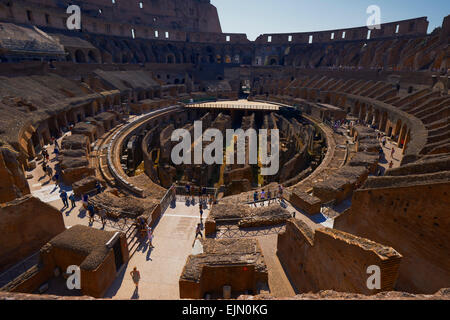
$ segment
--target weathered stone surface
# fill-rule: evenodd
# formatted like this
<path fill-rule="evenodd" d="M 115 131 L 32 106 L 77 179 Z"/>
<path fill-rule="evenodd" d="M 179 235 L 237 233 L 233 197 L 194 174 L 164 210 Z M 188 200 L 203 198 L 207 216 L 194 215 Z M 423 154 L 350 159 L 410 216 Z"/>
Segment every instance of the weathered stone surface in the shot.
<path fill-rule="evenodd" d="M 29 194 L 30 190 L 22 167 L 17 159 L 18 154 L 10 149 L 0 147 L 0 203 L 2 203 L 14 200 L 16 198 Z"/>
<path fill-rule="evenodd" d="M 255 291 L 259 285 L 267 285 L 268 277 L 268 273 L 258 241 L 254 239 L 225 239 L 219 240 L 208 239 L 202 240 L 203 248 L 203 253 L 196 255 L 190 255 L 187 260 L 182 272 L 179 283 L 180 289 L 180 298 L 189 298 L 198 299 L 202 298 L 206 292 L 216 295 L 221 296 L 224 284 L 231 286 L 232 292 L 242 292 L 248 290 Z"/>
<path fill-rule="evenodd" d="M 308 194 L 299 190 L 294 190 L 291 194 L 290 201 L 292 204 L 302 210 L 308 214 L 313 215 L 319 213 L 320 213 L 321 205 L 321 200 L 318 198 L 314 196 Z"/>
<path fill-rule="evenodd" d="M 60 211 L 32 196 L 26 196 L 7 203 L 4 207 L 0 207 L 0 244 L 0 271 L 2 271 L 39 250 L 39 248 L 52 238 L 65 230 L 64 220 Z"/>
<path fill-rule="evenodd" d="M 302 220 L 290 219 L 287 223 L 285 232 L 278 235 L 277 254 L 297 289 L 301 292 L 318 292 L 322 290 L 334 290 L 344 292 L 350 292 L 366 294 L 374 294 L 384 291 L 392 291 L 395 285 L 402 256 L 392 248 L 341 231 L 327 228 L 310 229 Z M 372 265 L 380 266 L 381 278 L 381 290 L 370 290 L 367 286 L 367 268 Z"/>

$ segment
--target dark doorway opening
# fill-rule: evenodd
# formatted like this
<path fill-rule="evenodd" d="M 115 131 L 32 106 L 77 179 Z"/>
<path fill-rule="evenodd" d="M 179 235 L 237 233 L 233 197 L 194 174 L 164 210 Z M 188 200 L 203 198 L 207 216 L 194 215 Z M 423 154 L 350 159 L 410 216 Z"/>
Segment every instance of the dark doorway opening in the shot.
<path fill-rule="evenodd" d="M 115 259 L 116 271 L 120 271 L 119 270 L 123 264 L 123 259 L 121 247 L 120 243 L 120 239 L 117 239 L 113 247 Z"/>

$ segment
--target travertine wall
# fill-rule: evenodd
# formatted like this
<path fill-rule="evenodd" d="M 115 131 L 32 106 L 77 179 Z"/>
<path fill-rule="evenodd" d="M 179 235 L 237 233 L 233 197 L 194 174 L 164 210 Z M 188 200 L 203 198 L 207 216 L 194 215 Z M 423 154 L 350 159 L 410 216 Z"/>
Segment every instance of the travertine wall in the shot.
<path fill-rule="evenodd" d="M 19 154 L 9 148 L 0 148 L 0 203 L 11 201 L 18 197 L 26 195 L 30 193 L 30 191 L 23 169 L 17 158 Z"/>
<path fill-rule="evenodd" d="M 313 231 L 305 224 L 299 220 L 289 219 L 286 225 L 286 230 L 278 236 L 277 254 L 286 271 L 294 285 L 299 292 L 318 292 L 322 290 L 330 290 L 368 294 L 375 294 L 381 291 L 393 290 L 402 256 L 393 249 L 366 239 L 361 238 L 340 231 L 327 228 L 323 228 Z M 367 279 L 371 276 L 367 272 L 367 268 L 372 265 L 379 266 L 381 271 L 381 290 L 370 290 L 367 286 Z"/>
<path fill-rule="evenodd" d="M 65 226 L 61 212 L 53 207 L 42 202 L 38 199 L 30 196 L 26 196 L 11 202 L 7 203 L 5 207 L 0 208 L 0 271 L 28 256 L 38 251 L 44 244 L 57 235 L 65 230 Z"/>
<path fill-rule="evenodd" d="M 394 185 L 390 187 L 375 189 L 365 189 L 354 191 L 351 210 L 335 219 L 334 228 L 341 230 L 391 246 L 400 252 L 403 256 L 399 272 L 399 277 L 395 289 L 416 293 L 433 293 L 442 288 L 450 285 L 450 236 L 448 232 L 450 228 L 450 199 L 449 195 L 450 184 L 448 181 L 440 183 L 426 183 L 409 186 Z"/>

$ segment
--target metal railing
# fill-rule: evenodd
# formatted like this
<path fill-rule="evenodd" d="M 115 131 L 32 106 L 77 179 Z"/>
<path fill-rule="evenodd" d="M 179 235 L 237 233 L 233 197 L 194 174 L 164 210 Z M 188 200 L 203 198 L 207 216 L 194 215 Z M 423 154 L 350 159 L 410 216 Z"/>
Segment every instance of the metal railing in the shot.
<path fill-rule="evenodd" d="M 161 210 L 161 214 L 163 214 L 169 206 L 171 202 L 172 202 L 176 195 L 176 190 L 173 184 L 166 192 L 162 199 L 161 198 L 160 204 Z"/>
<path fill-rule="evenodd" d="M 198 197 L 201 195 L 211 195 L 215 197 L 217 194 L 217 188 L 191 186 L 189 191 L 186 190 L 186 186 L 174 186 L 176 193 L 176 195 L 187 196 L 191 196 Z"/>

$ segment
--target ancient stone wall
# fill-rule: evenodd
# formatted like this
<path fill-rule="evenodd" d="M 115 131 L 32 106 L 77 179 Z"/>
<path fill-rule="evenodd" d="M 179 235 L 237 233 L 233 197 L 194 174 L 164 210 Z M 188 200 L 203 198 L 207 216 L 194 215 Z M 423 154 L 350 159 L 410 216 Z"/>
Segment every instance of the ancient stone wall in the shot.
<path fill-rule="evenodd" d="M 60 211 L 42 202 L 39 199 L 29 196 L 24 197 L 8 203 L 4 207 L 0 208 L 0 244 L 0 271 L 38 251 L 45 243 L 58 234 L 65 230 L 64 222 Z"/>
<path fill-rule="evenodd" d="M 277 251 L 278 256 L 298 292 L 318 292 L 322 290 L 330 290 L 368 294 L 375 294 L 381 291 L 393 290 L 397 278 L 401 255 L 393 249 L 368 240 L 361 238 L 336 230 L 325 228 L 313 230 L 300 220 L 290 219 L 286 225 L 286 230 L 278 236 Z M 367 280 L 370 275 L 367 272 L 367 268 L 373 265 L 379 266 L 381 273 L 381 290 L 372 290 L 367 287 Z"/>
<path fill-rule="evenodd" d="M 433 293 L 450 284 L 450 240 L 448 232 L 450 227 L 449 212 L 450 205 L 449 198 L 450 183 L 446 180 L 436 183 L 426 180 L 426 175 L 416 177 L 412 184 L 406 182 L 412 178 L 385 177 L 391 181 L 384 186 L 367 188 L 355 191 L 353 196 L 351 210 L 335 219 L 334 228 L 341 230 L 391 246 L 400 252 L 403 256 L 399 271 L 399 276 L 395 289 L 416 293 Z M 374 180 L 385 180 L 384 176 L 380 177 Z"/>

